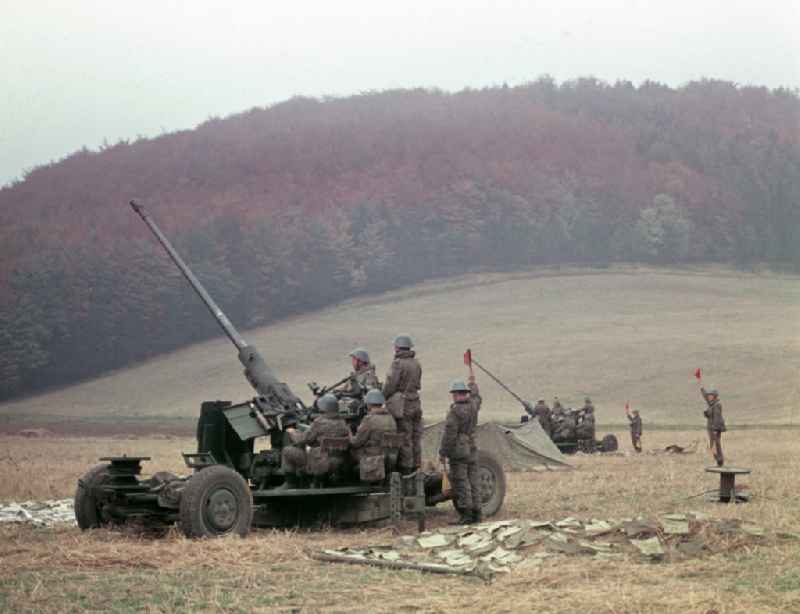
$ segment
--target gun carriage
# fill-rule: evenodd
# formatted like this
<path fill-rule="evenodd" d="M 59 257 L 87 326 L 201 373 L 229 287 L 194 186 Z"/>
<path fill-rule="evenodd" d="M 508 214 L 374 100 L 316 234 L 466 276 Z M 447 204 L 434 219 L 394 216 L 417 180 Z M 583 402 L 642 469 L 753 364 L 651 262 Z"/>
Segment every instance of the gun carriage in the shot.
<path fill-rule="evenodd" d="M 182 454 L 190 475 L 180 476 L 161 471 L 142 478 L 142 463 L 151 459 L 137 456 L 105 457 L 79 480 L 75 496 L 75 515 L 81 530 L 136 522 L 148 526 L 166 526 L 176 523 L 188 537 L 211 537 L 234 533 L 245 536 L 253 526 L 305 526 L 319 524 L 341 525 L 386 520 L 397 523 L 404 517 L 416 519 L 420 530 L 424 529 L 426 507 L 451 499 L 449 491 L 442 492 L 443 476 L 439 471 L 421 471 L 403 477 L 396 469 L 397 436 L 386 435 L 385 479 L 375 484 L 360 481 L 358 472 L 349 463 L 323 480 L 307 480 L 297 488 L 286 488 L 282 460 L 282 448 L 292 444 L 289 428 L 306 429 L 318 414 L 316 400 L 308 406 L 275 376 L 255 347 L 247 343 L 207 292 L 141 205 L 131 200 L 131 205 L 155 236 L 236 348 L 247 380 L 256 391 L 256 396 L 243 402 L 203 401 L 197 425 L 197 451 Z M 488 517 L 500 510 L 505 493 L 505 479 L 502 467 L 489 453 L 480 453 L 483 514 Z M 331 391 L 338 398 L 340 410 L 354 432 L 364 414 L 363 392 L 352 386 L 343 391 L 347 378 L 323 389 L 314 383 L 308 385 L 316 398 Z M 346 454 L 349 441 L 345 438 L 322 438 L 320 454 Z M 256 440 L 267 439 L 269 448 L 256 451 Z"/>

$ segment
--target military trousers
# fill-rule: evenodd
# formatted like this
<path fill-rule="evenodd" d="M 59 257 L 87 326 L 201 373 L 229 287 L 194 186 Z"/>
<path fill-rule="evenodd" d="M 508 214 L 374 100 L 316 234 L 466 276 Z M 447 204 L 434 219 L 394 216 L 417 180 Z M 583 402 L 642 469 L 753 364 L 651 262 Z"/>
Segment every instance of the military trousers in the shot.
<path fill-rule="evenodd" d="M 474 455 L 468 460 L 449 460 L 450 469 L 449 477 L 453 494 L 453 498 L 456 509 L 462 512 L 472 510 L 480 511 L 481 507 L 481 500 L 478 465 Z"/>
<path fill-rule="evenodd" d="M 709 447 L 718 466 L 722 466 L 724 463 L 724 459 L 721 442 L 722 431 L 714 430 L 708 429 L 709 443 Z"/>
<path fill-rule="evenodd" d="M 306 450 L 293 446 L 285 446 L 282 451 L 281 467 L 286 475 L 293 475 L 297 476 L 302 474 L 306 468 L 307 458 Z"/>
<path fill-rule="evenodd" d="M 631 439 L 633 447 L 636 452 L 641 452 L 641 435 L 632 431 L 631 434 Z"/>
<path fill-rule="evenodd" d="M 398 433 L 403 436 L 402 442 L 399 449 L 398 464 L 401 470 L 411 471 L 417 468 L 421 467 L 421 442 L 423 430 L 422 413 L 420 406 L 408 408 L 408 401 L 402 418 L 396 420 Z"/>

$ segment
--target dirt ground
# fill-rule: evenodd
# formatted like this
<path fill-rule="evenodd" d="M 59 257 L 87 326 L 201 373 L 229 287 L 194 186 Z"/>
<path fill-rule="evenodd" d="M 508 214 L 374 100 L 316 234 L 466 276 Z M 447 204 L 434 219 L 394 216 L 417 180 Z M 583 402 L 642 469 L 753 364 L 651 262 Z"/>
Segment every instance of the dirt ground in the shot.
<path fill-rule="evenodd" d="M 487 584 L 479 580 L 315 562 L 307 556 L 308 549 L 387 543 L 393 539 L 389 530 L 380 526 L 346 530 L 298 531 L 257 530 L 245 539 L 189 541 L 174 531 L 160 539 L 138 533 L 118 533 L 102 530 L 84 533 L 72 528 L 40 529 L 0 525 L 0 611 L 62 612 L 83 609 L 108 611 L 345 612 L 353 611 L 470 612 L 594 612 L 609 613 L 696 612 L 709 613 L 800 612 L 800 542 L 767 537 L 755 543 L 732 540 L 708 544 L 709 552 L 699 558 L 677 563 L 645 563 L 638 560 L 600 561 L 578 556 L 555 557 L 539 568 L 519 568 Z M 643 455 L 573 456 L 576 471 L 509 473 L 507 500 L 498 517 L 555 520 L 567 517 L 608 519 L 700 510 L 716 519 L 735 518 L 754 522 L 770 531 L 800 531 L 800 504 L 796 477 L 800 471 L 795 431 L 732 431 L 723 440 L 730 463 L 753 468 L 753 474 L 743 481 L 755 497 L 750 503 L 738 505 L 713 504 L 692 496 L 716 486 L 716 478 L 702 470 L 711 460 L 701 444 L 694 455 L 647 454 L 672 443 L 688 445 L 703 432 L 645 432 Z M 70 496 L 78 476 L 105 454 L 142 453 L 154 456 L 150 469 L 180 470 L 180 450 L 192 447 L 192 440 L 75 438 L 36 440 L 0 437 L 0 500 Z M 444 526 L 454 513 L 445 504 L 431 511 L 430 526 Z M 625 433 L 619 432 L 623 453 L 629 450 Z"/>

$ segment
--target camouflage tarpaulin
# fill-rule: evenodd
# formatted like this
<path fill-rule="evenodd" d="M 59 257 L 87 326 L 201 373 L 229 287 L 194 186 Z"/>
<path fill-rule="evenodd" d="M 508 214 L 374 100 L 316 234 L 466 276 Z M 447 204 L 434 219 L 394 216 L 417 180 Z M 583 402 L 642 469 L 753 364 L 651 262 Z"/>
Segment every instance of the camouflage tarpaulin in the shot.
<path fill-rule="evenodd" d="M 492 422 L 483 423 L 477 427 L 476 434 L 477 444 L 480 449 L 492 452 L 508 471 L 522 471 L 540 467 L 571 467 L 565 458 L 541 428 L 538 422 L 533 421 L 524 424 L 508 426 Z M 436 461 L 444 427 L 444 421 L 430 425 L 425 429 L 423 437 L 423 454 L 426 460 Z"/>

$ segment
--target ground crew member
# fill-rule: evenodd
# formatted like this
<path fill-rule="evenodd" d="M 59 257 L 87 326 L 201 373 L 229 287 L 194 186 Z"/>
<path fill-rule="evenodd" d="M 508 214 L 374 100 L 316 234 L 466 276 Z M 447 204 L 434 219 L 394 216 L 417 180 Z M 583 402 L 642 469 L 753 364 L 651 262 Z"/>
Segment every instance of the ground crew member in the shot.
<path fill-rule="evenodd" d="M 400 447 L 398 463 L 402 472 L 409 473 L 421 467 L 421 440 L 423 428 L 422 419 L 422 409 L 419 394 L 421 387 L 422 368 L 415 356 L 412 339 L 407 335 L 398 335 L 394 341 L 394 350 L 395 356 L 385 380 L 382 391 L 386 401 L 388 411 L 396 420 L 398 433 L 402 434 L 403 442 Z"/>
<path fill-rule="evenodd" d="M 630 425 L 630 431 L 632 444 L 636 452 L 640 453 L 642 449 L 641 446 L 642 422 L 639 411 L 640 410 L 634 409 L 632 415 L 627 404 L 626 405 L 626 412 Z"/>
<path fill-rule="evenodd" d="M 372 389 L 367 392 L 365 400 L 368 409 L 368 413 L 361 422 L 355 435 L 350 437 L 350 448 L 353 459 L 357 462 L 364 456 L 384 456 L 388 450 L 384 447 L 383 438 L 383 433 L 396 433 L 397 429 L 395 420 L 384 407 L 384 397 L 380 390 Z"/>
<path fill-rule="evenodd" d="M 380 384 L 375 372 L 375 367 L 371 364 L 368 352 L 362 348 L 356 348 L 349 354 L 353 369 L 349 386 L 348 391 L 356 393 L 366 393 L 369 389 L 376 388 L 380 389 Z"/>
<path fill-rule="evenodd" d="M 722 406 L 719 400 L 717 389 L 712 387 L 707 391 L 701 386 L 701 394 L 707 403 L 707 407 L 703 413 L 707 420 L 707 428 L 709 439 L 709 445 L 718 466 L 723 466 L 724 460 L 721 442 L 721 433 L 727 431 L 722 413 Z"/>
<path fill-rule="evenodd" d="M 338 399 L 332 394 L 325 394 L 316 401 L 320 414 L 306 431 L 300 432 L 290 427 L 286 431 L 293 444 L 283 447 L 281 465 L 286 479 L 281 489 L 297 488 L 299 484 L 299 478 L 306 474 L 316 477 L 322 477 L 331 473 L 341 466 L 342 458 L 332 457 L 323 457 L 319 448 L 322 437 L 349 437 L 350 431 L 344 419 L 338 416 Z M 306 451 L 307 445 L 311 450 Z"/>
<path fill-rule="evenodd" d="M 440 462 L 449 465 L 449 476 L 454 496 L 455 508 L 460 515 L 455 524 L 467 524 L 481 522 L 481 498 L 477 459 L 477 448 L 474 435 L 482 400 L 474 376 L 469 376 L 469 387 L 461 380 L 453 381 L 449 389 L 453 400 L 447 415 L 439 452 Z"/>

